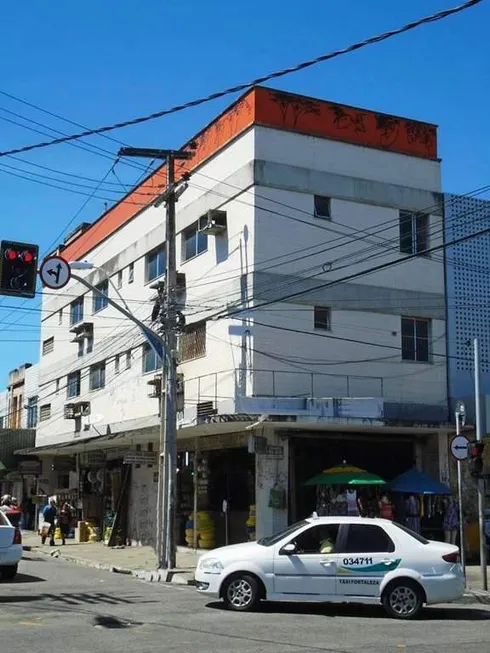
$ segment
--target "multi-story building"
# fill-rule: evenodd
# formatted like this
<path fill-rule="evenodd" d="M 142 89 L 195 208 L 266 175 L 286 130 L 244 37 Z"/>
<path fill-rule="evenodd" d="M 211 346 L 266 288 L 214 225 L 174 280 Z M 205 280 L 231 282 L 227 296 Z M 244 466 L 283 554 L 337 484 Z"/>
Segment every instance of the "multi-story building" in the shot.
<path fill-rule="evenodd" d="M 448 246 L 446 252 L 448 371 L 448 383 L 452 411 L 457 400 L 464 400 L 469 421 L 474 423 L 475 392 L 473 342 L 476 337 L 479 341 L 481 396 L 483 427 L 486 434 L 490 429 L 490 343 L 488 318 L 485 310 L 490 299 L 490 234 L 486 233 L 476 238 L 467 238 L 478 232 L 487 230 L 490 225 L 490 201 L 481 199 L 478 192 L 464 196 L 444 194 L 445 218 L 445 235 L 447 244 L 460 239 L 465 239 L 455 245 Z"/>
<path fill-rule="evenodd" d="M 9 372 L 7 389 L 0 394 L 0 486 L 2 493 L 9 493 L 16 496 L 20 500 L 35 493 L 37 488 L 37 478 L 40 472 L 40 462 L 33 456 L 20 458 L 15 452 L 35 445 L 35 430 L 37 418 L 37 400 L 38 366 L 26 363 L 21 366 Z"/>
<path fill-rule="evenodd" d="M 178 288 L 187 324 L 179 339 L 179 513 L 183 541 L 186 518 L 195 503 L 211 511 L 220 540 L 226 529 L 232 541 L 244 538 L 250 505 L 257 505 L 257 535 L 263 535 L 315 509 L 316 497 L 303 483 L 321 469 L 346 461 L 389 479 L 416 464 L 447 481 L 447 390 L 444 267 L 442 257 L 426 251 L 443 244 L 441 173 L 435 125 L 262 88 L 253 88 L 190 141 L 191 161 L 178 163 L 178 175 L 192 173 L 186 191 L 179 197 L 177 217 Z M 100 298 L 73 280 L 60 292 L 44 292 L 40 372 L 37 450 L 43 456 L 76 455 L 79 481 L 68 482 L 86 495 L 85 514 L 101 519 L 104 511 L 124 510 L 128 540 L 143 542 L 154 541 L 157 474 L 152 453 L 158 450 L 160 363 L 137 328 Z M 152 206 L 166 179 L 163 166 L 91 225 L 83 225 L 59 250 L 67 260 L 88 260 L 94 267 L 85 278 L 116 300 L 120 297 L 138 318 L 150 321 L 157 281 L 164 281 L 165 259 L 164 206 Z M 151 452 L 128 471 L 128 452 Z M 228 513 L 223 517 L 222 500 L 227 500 Z"/>

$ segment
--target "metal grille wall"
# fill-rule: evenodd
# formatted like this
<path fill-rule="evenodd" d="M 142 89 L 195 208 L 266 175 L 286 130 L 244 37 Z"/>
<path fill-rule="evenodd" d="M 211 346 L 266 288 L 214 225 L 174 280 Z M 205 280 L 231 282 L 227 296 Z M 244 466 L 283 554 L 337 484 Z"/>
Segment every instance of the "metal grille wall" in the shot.
<path fill-rule="evenodd" d="M 206 354 L 206 323 L 203 322 L 187 326 L 184 333 L 179 336 L 179 356 L 180 362 L 183 362 L 197 358 Z"/>

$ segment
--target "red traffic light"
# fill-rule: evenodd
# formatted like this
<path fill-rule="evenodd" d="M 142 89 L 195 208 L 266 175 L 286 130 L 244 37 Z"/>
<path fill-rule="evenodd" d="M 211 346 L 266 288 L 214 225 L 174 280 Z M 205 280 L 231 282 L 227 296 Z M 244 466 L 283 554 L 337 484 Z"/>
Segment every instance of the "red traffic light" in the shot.
<path fill-rule="evenodd" d="M 21 256 L 24 262 L 27 263 L 31 263 L 34 261 L 34 257 L 32 253 L 29 251 L 24 251 Z"/>
<path fill-rule="evenodd" d="M 478 457 L 482 456 L 485 446 L 484 442 L 478 441 L 476 442 L 471 443 L 471 447 L 470 454 L 472 458 Z"/>
<path fill-rule="evenodd" d="M 13 261 L 18 258 L 18 252 L 15 250 L 11 249 L 7 249 L 5 252 L 5 256 L 8 260 Z"/>

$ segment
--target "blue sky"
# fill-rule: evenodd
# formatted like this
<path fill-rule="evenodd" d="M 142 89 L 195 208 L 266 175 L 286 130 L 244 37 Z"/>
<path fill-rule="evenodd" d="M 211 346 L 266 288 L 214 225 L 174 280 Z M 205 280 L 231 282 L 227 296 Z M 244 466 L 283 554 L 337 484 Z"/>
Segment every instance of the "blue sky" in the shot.
<path fill-rule="evenodd" d="M 26 0 L 22 3 L 3 3 L 0 49 L 0 90 L 93 128 L 171 106 L 321 54 L 456 4 L 458 0 L 428 0 L 402 3 L 389 0 L 308 0 L 300 4 L 287 0 L 250 0 L 244 3 L 161 0 L 69 3 Z M 432 122 L 439 125 L 439 152 L 443 160 L 444 190 L 462 193 L 490 183 L 490 122 L 487 117 L 490 100 L 490 42 L 488 38 L 490 3 L 485 2 L 469 11 L 274 82 L 278 88 Z M 2 199 L 1 237 L 37 242 L 43 254 L 57 242 L 88 197 L 44 185 L 58 182 L 38 177 L 36 183 L 10 175 L 0 166 L 0 191 Z M 111 156 L 119 145 L 99 137 L 86 141 L 109 151 L 108 159 L 66 144 L 18 156 L 22 160 L 0 159 L 0 164 L 22 169 L 7 171 L 24 176 L 26 170 L 86 185 L 68 187 L 88 195 L 111 167 Z M 6 383 L 8 371 L 24 362 L 38 360 L 38 334 L 40 298 L 24 301 L 0 297 L 0 389 Z M 112 137 L 133 145 L 176 148 L 232 101 L 232 97 L 142 125 L 111 133 Z M 25 118 L 71 134 L 76 128 L 0 94 L 0 150 L 4 150 L 46 139 L 24 127 L 46 131 L 45 127 L 26 122 Z M 132 184 L 143 171 L 119 163 L 96 198 L 89 201 L 73 224 L 100 216 L 105 202 L 120 196 L 124 184 Z M 30 162 L 86 177 L 90 180 L 65 177 L 32 166 Z M 23 128 L 4 119 L 23 123 Z"/>

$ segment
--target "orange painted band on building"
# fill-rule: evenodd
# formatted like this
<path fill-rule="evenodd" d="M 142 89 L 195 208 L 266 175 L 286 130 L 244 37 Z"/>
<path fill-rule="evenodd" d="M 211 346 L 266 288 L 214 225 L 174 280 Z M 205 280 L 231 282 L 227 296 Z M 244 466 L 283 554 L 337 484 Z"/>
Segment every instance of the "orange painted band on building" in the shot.
<path fill-rule="evenodd" d="M 191 142 L 195 144 L 194 155 L 190 161 L 179 161 L 176 165 L 176 179 L 181 178 L 184 173 L 195 169 L 251 126 L 256 124 L 349 143 L 427 159 L 437 159 L 437 129 L 435 125 L 274 90 L 262 87 L 256 87 L 245 94 L 193 138 L 183 149 L 188 149 Z M 63 256 L 68 260 L 74 260 L 82 257 L 139 213 L 164 191 L 166 183 L 165 163 L 99 219 L 76 239 L 63 249 Z"/>

